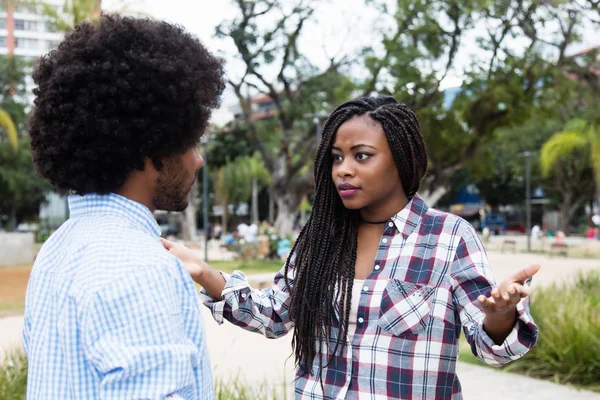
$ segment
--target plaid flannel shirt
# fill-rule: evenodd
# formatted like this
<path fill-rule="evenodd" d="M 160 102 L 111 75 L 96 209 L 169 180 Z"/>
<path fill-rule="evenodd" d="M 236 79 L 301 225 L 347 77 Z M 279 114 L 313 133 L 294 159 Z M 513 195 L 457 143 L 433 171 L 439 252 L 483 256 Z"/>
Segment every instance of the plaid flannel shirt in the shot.
<path fill-rule="evenodd" d="M 356 323 L 356 331 L 342 354 L 337 354 L 323 371 L 324 394 L 319 381 L 318 357 L 309 372 L 298 368 L 294 390 L 298 399 L 462 399 L 461 387 L 456 371 L 461 326 L 475 356 L 488 364 L 498 366 L 522 357 L 537 341 L 537 328 L 529 312 L 528 297 L 517 305 L 517 318 L 514 328 L 502 344 L 496 345 L 483 329 L 484 316 L 477 302 L 478 295 L 489 296 L 495 285 L 486 254 L 474 229 L 460 217 L 429 208 L 418 195 L 387 223 L 382 236 L 372 271 L 365 281 L 361 293 Z M 201 294 L 203 301 L 210 309 L 218 324 L 225 319 L 247 330 L 258 332 L 270 338 L 276 338 L 287 334 L 294 324 L 289 317 L 290 291 L 286 288 L 283 269 L 275 276 L 274 285 L 264 290 L 251 289 L 242 271 L 236 271 L 230 276 L 224 275 L 227 281 L 221 300 L 212 299 L 205 290 Z M 338 319 L 340 308 L 337 304 L 332 330 L 332 342 L 336 342 L 339 331 Z M 290 269 L 289 278 L 293 287 L 294 271 Z"/>

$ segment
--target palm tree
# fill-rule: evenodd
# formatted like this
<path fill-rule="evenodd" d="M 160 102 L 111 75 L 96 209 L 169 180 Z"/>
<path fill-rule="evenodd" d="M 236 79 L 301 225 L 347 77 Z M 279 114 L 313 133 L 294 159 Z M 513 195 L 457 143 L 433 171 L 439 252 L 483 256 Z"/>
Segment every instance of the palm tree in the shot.
<path fill-rule="evenodd" d="M 240 159 L 241 166 L 246 172 L 251 182 L 251 222 L 257 224 L 259 223 L 258 206 L 258 199 L 259 185 L 261 188 L 270 184 L 271 177 L 269 172 L 266 168 L 263 160 L 257 152 L 251 157 L 244 157 L 241 161 Z"/>
<path fill-rule="evenodd" d="M 4 110 L 0 109 L 0 128 L 4 130 L 8 137 L 9 141 L 10 141 L 15 152 L 18 150 L 18 136 L 16 128 L 10 115 Z"/>
<path fill-rule="evenodd" d="M 544 146 L 541 154 L 540 161 L 543 173 L 547 175 L 561 158 L 572 154 L 578 150 L 589 149 L 590 164 L 593 169 L 597 188 L 600 189 L 600 127 L 581 119 L 573 119 L 566 124 L 564 130 L 553 135 Z"/>
<path fill-rule="evenodd" d="M 540 155 L 540 164 L 542 173 L 545 178 L 553 175 L 555 182 L 555 190 L 561 194 L 562 229 L 568 231 L 570 217 L 588 198 L 588 193 L 596 188 L 596 193 L 600 193 L 600 126 L 596 126 L 582 119 L 573 119 L 568 122 L 562 131 L 556 133 L 543 145 Z"/>
<path fill-rule="evenodd" d="M 86 20 L 96 20 L 100 17 L 102 9 L 102 0 L 65 0 L 61 10 L 43 1 L 37 0 L 39 1 L 32 0 L 39 7 L 41 11 L 57 29 L 64 31 Z"/>
<path fill-rule="evenodd" d="M 227 230 L 229 213 L 229 205 L 246 201 L 250 198 L 252 190 L 246 164 L 238 162 L 241 159 L 237 159 L 232 162 L 229 162 L 216 172 L 215 187 L 216 200 L 223 208 L 223 225 L 225 230 Z"/>

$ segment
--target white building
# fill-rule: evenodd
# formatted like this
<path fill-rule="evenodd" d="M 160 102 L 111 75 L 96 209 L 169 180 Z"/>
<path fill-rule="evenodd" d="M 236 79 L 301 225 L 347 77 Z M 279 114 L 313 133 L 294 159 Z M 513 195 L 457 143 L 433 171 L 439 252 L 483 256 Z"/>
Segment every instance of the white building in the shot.
<path fill-rule="evenodd" d="M 34 61 L 38 58 L 56 47 L 63 36 L 63 33 L 56 30 L 45 20 L 43 16 L 37 13 L 32 9 L 18 4 L 14 9 L 5 9 L 0 6 L 0 55 L 13 55 L 21 57 L 29 61 Z M 63 0 L 46 0 L 47 3 L 58 8 L 62 6 Z"/>

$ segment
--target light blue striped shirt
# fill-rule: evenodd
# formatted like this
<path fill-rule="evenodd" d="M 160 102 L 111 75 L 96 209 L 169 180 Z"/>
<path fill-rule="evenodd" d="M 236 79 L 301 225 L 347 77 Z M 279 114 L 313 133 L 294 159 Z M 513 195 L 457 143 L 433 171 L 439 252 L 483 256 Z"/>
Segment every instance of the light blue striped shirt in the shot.
<path fill-rule="evenodd" d="M 213 386 L 199 299 L 190 276 L 180 262 L 163 248 L 159 240 L 160 229 L 151 213 L 145 206 L 115 194 L 69 197 L 71 218 L 58 229 L 43 246 L 34 265 L 27 291 L 23 337 L 24 347 L 29 359 L 28 384 L 28 399 L 159 399 L 164 398 L 213 399 Z"/>

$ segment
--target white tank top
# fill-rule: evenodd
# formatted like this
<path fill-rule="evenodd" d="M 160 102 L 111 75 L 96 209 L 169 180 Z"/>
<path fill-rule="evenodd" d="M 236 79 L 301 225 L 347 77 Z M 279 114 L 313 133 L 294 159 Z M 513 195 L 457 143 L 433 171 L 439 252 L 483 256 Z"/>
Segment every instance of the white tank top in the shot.
<path fill-rule="evenodd" d="M 348 324 L 348 340 L 352 341 L 354 335 L 356 330 L 358 309 L 359 305 L 360 297 L 364 283 L 364 280 L 354 279 L 353 287 L 352 292 L 351 305 Z"/>

